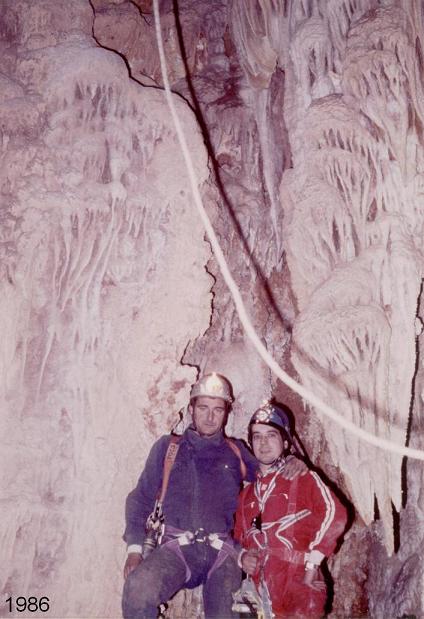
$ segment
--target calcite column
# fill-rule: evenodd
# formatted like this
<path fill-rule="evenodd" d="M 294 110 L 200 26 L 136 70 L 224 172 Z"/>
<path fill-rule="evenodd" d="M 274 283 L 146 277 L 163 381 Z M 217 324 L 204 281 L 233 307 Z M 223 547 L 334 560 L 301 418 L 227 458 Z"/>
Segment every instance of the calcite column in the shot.
<path fill-rule="evenodd" d="M 122 542 L 124 498 L 139 474 L 154 438 L 170 429 L 186 399 L 197 369 L 180 364 L 187 345 L 207 328 L 210 319 L 212 278 L 204 271 L 210 252 L 188 188 L 188 180 L 162 91 L 142 87 L 130 79 L 124 61 L 116 54 L 99 48 L 92 36 L 93 12 L 89 0 L 4 0 L 0 21 L 2 65 L 0 101 L 1 150 L 0 181 L 2 232 L 1 241 L 0 319 L 2 335 L 0 363 L 1 455 L 0 577 L 1 603 L 10 596 L 48 596 L 53 617 L 118 617 L 125 546 Z M 175 102 L 194 157 L 199 183 L 208 176 L 204 146 L 189 108 L 180 100 Z"/>

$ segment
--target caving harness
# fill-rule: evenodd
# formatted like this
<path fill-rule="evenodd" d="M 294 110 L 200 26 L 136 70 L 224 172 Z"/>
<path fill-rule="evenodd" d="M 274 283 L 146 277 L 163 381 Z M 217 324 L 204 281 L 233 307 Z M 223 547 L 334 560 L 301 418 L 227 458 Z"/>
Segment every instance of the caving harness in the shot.
<path fill-rule="evenodd" d="M 288 503 L 287 514 L 275 521 L 264 522 L 262 518 L 266 503 L 274 489 L 276 480 L 283 470 L 286 463 L 292 456 L 287 458 L 282 457 L 278 458 L 274 466 L 274 474 L 269 483 L 266 490 L 262 490 L 262 480 L 259 475 L 254 486 L 254 492 L 258 502 L 259 512 L 253 519 L 248 529 L 243 503 L 242 507 L 242 517 L 248 537 L 252 538 L 258 548 L 265 557 L 260 566 L 259 579 L 256 586 L 252 578 L 248 576 L 243 582 L 241 587 L 233 596 L 233 611 L 238 612 L 242 615 L 246 613 L 255 613 L 257 619 L 271 619 L 275 616 L 272 609 L 272 604 L 264 573 L 264 567 L 268 556 L 274 555 L 290 563 L 301 565 L 305 563 L 306 557 L 305 553 L 293 549 L 292 536 L 292 525 L 309 515 L 310 511 L 306 509 L 296 512 L 298 477 L 292 481 L 288 497 Z M 278 525 L 276 535 L 287 547 L 273 548 L 269 547 L 267 541 L 267 530 Z"/>
<path fill-rule="evenodd" d="M 216 559 L 208 573 L 207 578 L 223 563 L 228 556 L 232 556 L 237 560 L 237 552 L 233 545 L 232 539 L 229 533 L 208 533 L 202 527 L 195 531 L 183 530 L 173 526 L 165 524 L 163 510 L 163 505 L 169 482 L 171 471 L 178 453 L 181 436 L 172 435 L 166 452 L 164 460 L 162 485 L 153 509 L 146 522 L 146 537 L 144 541 L 142 553 L 144 558 L 150 554 L 159 544 L 175 552 L 186 566 L 186 582 L 191 578 L 191 572 L 181 549 L 182 547 L 196 543 L 206 543 L 218 551 Z M 238 446 L 229 438 L 224 437 L 227 444 L 239 460 L 242 479 L 247 477 L 247 469 Z"/>

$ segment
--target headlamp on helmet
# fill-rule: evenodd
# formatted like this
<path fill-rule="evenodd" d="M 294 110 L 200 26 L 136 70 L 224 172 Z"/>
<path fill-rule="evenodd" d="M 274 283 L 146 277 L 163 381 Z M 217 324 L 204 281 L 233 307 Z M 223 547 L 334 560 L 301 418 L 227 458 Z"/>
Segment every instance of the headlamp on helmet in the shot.
<path fill-rule="evenodd" d="M 252 442 L 252 430 L 254 425 L 258 423 L 272 426 L 282 431 L 283 438 L 288 438 L 290 442 L 292 442 L 289 415 L 283 408 L 271 403 L 268 400 L 264 405 L 257 409 L 250 419 L 248 429 L 248 438 L 250 445 Z"/>

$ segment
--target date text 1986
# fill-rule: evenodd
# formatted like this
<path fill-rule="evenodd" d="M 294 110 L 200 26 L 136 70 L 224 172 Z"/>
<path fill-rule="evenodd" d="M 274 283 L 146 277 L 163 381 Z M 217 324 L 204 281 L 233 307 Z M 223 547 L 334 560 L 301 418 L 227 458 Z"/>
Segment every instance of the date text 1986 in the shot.
<path fill-rule="evenodd" d="M 16 608 L 16 611 L 21 612 L 27 611 L 28 612 L 38 612 L 36 611 L 46 612 L 50 609 L 50 602 L 49 598 L 44 596 L 39 598 L 32 596 L 27 598 L 23 596 L 19 596 L 15 598 L 10 597 L 5 601 L 8 606 L 9 612 L 13 612 Z"/>

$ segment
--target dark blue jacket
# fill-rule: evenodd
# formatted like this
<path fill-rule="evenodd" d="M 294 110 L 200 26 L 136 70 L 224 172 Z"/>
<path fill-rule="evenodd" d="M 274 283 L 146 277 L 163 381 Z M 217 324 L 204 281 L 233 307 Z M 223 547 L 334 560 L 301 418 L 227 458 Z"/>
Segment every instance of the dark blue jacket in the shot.
<path fill-rule="evenodd" d="M 242 478 L 239 458 L 232 450 L 221 432 L 210 438 L 201 437 L 192 428 L 188 428 L 181 437 L 177 456 L 172 469 L 163 508 L 166 524 L 185 530 L 195 531 L 201 527 L 208 533 L 221 533 L 230 532 L 233 528 L 238 495 L 241 488 Z M 142 544 L 145 536 L 145 525 L 147 517 L 152 511 L 162 483 L 163 467 L 164 458 L 170 441 L 170 434 L 160 438 L 153 446 L 147 459 L 144 469 L 134 490 L 128 495 L 126 503 L 126 528 L 123 539 L 129 544 Z M 231 439 L 239 448 L 248 472 L 247 480 L 254 480 L 258 462 L 241 441 Z"/>

